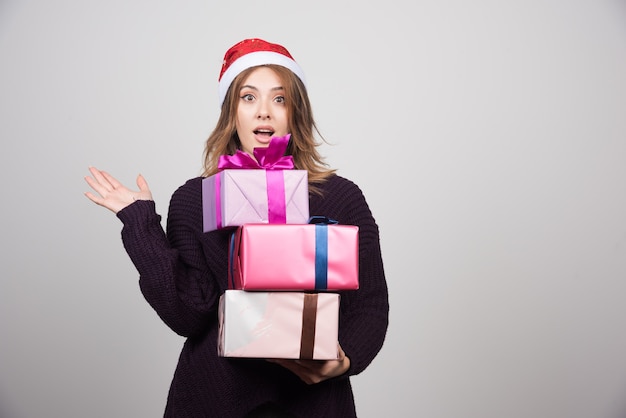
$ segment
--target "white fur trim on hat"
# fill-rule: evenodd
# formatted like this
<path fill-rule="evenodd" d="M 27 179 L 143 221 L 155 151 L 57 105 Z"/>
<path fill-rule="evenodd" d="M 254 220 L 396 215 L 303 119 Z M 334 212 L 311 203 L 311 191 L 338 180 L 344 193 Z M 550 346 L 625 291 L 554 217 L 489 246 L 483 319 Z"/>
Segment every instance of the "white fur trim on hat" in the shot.
<path fill-rule="evenodd" d="M 246 54 L 234 61 L 223 74 L 218 84 L 219 91 L 220 107 L 223 103 L 227 92 L 232 82 L 242 71 L 255 66 L 270 64 L 276 64 L 288 68 L 299 77 L 301 81 L 305 84 L 304 74 L 302 69 L 295 61 L 284 55 L 276 52 L 268 51 L 257 51 Z"/>

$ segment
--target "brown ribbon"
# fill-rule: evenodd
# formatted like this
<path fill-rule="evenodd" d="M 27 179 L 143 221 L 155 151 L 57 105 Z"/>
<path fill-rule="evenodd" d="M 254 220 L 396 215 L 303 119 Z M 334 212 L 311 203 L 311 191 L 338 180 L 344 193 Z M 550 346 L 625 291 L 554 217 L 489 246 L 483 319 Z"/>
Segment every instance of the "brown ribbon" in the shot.
<path fill-rule="evenodd" d="M 318 296 L 316 293 L 304 293 L 302 323 L 302 329 L 300 353 L 300 359 L 313 359 L 314 346 L 315 342 L 315 334 L 316 320 Z"/>

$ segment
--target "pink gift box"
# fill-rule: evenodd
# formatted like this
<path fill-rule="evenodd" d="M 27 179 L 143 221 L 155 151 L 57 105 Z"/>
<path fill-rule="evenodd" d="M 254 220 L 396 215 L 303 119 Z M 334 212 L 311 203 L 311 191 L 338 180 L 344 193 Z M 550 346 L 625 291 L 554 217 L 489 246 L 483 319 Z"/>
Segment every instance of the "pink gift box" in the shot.
<path fill-rule="evenodd" d="M 218 356 L 225 357 L 265 358 L 332 360 L 338 358 L 338 337 L 339 293 L 271 292 L 251 292 L 239 290 L 227 290 L 220 298 L 218 314 L 219 324 Z"/>
<path fill-rule="evenodd" d="M 318 291 L 335 290 L 351 290 L 359 288 L 358 268 L 358 227 L 353 225 L 327 224 L 273 225 L 253 224 L 246 224 L 239 227 L 234 235 L 229 252 L 229 288 L 242 290 L 289 291 L 314 290 Z"/>
<path fill-rule="evenodd" d="M 264 223 L 297 224 L 307 223 L 309 218 L 309 205 L 308 172 L 304 170 L 226 169 L 202 180 L 203 224 L 204 232 L 251 223 Z"/>

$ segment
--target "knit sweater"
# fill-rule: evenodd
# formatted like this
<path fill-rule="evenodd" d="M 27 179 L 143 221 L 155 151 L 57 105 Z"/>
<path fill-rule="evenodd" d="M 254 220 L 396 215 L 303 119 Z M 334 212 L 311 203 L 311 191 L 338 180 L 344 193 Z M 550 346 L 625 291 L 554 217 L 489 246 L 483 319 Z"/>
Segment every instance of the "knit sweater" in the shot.
<path fill-rule="evenodd" d="M 388 326 L 388 294 L 380 247 L 378 227 L 361 190 L 352 181 L 333 174 L 328 180 L 320 185 L 323 195 L 310 194 L 310 215 L 326 216 L 339 222 L 359 226 L 359 289 L 340 291 L 339 343 L 350 360 L 350 369 L 343 375 L 309 386 L 285 368 L 261 359 L 224 358 L 217 355 L 218 329 L 217 310 L 219 297 L 227 288 L 228 242 L 230 230 L 203 232 L 202 218 L 201 177 L 190 179 L 175 191 L 170 202 L 165 233 L 153 201 L 137 201 L 117 213 L 123 224 L 122 241 L 127 252 L 138 271 L 140 288 L 145 298 L 163 321 L 176 333 L 186 338 L 171 384 L 164 417 L 218 417 L 233 418 L 244 417 L 247 412 L 266 402 L 273 402 L 298 417 L 350 418 L 356 416 L 354 399 L 349 377 L 361 373 L 372 361 L 382 347 Z"/>

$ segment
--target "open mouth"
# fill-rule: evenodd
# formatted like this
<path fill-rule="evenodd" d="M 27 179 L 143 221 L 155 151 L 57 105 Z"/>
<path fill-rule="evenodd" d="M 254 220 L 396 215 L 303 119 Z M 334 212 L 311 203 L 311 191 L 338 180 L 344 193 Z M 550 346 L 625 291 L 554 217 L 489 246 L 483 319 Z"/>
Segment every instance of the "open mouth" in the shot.
<path fill-rule="evenodd" d="M 274 131 L 273 130 L 263 129 L 259 129 L 253 131 L 254 134 L 260 136 L 266 136 L 269 138 L 271 138 L 274 133 Z"/>

